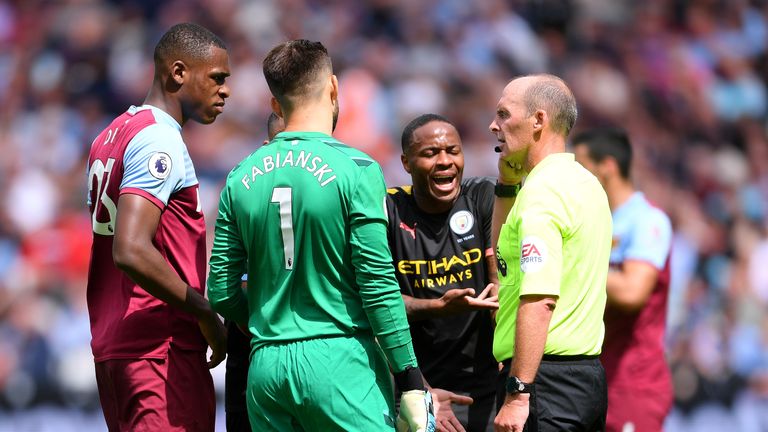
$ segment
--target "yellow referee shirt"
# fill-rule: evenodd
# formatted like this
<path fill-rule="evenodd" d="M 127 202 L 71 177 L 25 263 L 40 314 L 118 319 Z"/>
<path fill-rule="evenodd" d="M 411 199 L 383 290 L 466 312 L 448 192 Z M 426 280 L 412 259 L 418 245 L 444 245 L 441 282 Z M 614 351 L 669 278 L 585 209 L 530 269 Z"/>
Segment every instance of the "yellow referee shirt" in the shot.
<path fill-rule="evenodd" d="M 514 352 L 516 319 L 521 295 L 550 295 L 558 297 L 550 324 L 544 353 L 558 355 L 600 355 L 604 334 L 603 316 L 606 300 L 606 282 L 611 245 L 612 221 L 606 194 L 597 179 L 577 162 L 572 153 L 559 153 L 548 156 L 529 173 L 512 209 L 501 229 L 497 249 L 499 264 L 499 307 L 494 338 L 493 354 L 500 361 L 511 358 Z"/>

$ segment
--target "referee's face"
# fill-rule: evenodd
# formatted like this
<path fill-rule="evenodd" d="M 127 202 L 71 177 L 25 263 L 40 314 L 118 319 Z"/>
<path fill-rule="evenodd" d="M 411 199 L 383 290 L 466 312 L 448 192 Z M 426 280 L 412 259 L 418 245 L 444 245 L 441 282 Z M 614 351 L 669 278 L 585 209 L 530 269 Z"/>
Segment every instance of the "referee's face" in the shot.
<path fill-rule="evenodd" d="M 432 121 L 414 130 L 411 144 L 401 158 L 405 170 L 411 175 L 415 199 L 422 210 L 429 213 L 442 213 L 451 209 L 459 194 L 464 164 L 464 156 L 460 137 L 455 127 L 448 123 L 440 121 Z"/>
<path fill-rule="evenodd" d="M 489 127 L 490 132 L 495 135 L 499 143 L 497 152 L 500 153 L 499 157 L 504 160 L 513 160 L 518 159 L 527 152 L 528 147 L 533 140 L 533 133 L 532 124 L 535 119 L 527 110 L 524 100 L 525 91 L 530 86 L 531 78 L 523 77 L 511 81 L 504 89 L 497 105 L 495 117 Z"/>

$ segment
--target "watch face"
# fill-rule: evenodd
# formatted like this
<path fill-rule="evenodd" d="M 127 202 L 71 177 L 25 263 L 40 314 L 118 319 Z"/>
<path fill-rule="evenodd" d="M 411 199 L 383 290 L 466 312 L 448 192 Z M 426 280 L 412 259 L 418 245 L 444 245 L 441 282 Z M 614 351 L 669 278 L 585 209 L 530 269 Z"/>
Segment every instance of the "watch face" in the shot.
<path fill-rule="evenodd" d="M 526 393 L 530 392 L 526 389 L 526 384 L 524 383 L 516 377 L 511 377 L 507 379 L 506 387 L 507 393 L 513 394 L 522 393 Z"/>

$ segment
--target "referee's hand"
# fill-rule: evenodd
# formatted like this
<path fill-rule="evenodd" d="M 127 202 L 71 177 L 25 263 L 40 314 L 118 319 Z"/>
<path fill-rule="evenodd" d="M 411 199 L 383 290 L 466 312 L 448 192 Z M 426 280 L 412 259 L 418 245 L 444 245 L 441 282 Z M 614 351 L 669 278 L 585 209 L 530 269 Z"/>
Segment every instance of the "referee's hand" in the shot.
<path fill-rule="evenodd" d="M 494 432 L 523 432 L 529 413 L 529 406 L 530 394 L 519 393 L 515 395 L 507 394 L 503 406 L 499 411 L 494 421 Z"/>

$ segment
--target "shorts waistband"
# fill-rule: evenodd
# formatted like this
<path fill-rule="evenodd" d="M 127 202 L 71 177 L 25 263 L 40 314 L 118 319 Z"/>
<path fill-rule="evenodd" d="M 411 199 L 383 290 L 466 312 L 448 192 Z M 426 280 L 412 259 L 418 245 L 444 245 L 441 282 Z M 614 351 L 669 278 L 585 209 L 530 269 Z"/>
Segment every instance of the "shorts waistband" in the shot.
<path fill-rule="evenodd" d="M 597 355 L 562 355 L 544 354 L 542 357 L 542 361 L 555 362 L 568 362 L 588 360 L 594 360 L 600 357 Z"/>
<path fill-rule="evenodd" d="M 545 354 L 541 357 L 543 362 L 586 362 L 595 360 L 599 359 L 599 355 L 563 355 Z M 508 368 L 511 364 L 512 359 L 510 358 L 502 361 L 503 366 Z"/>

